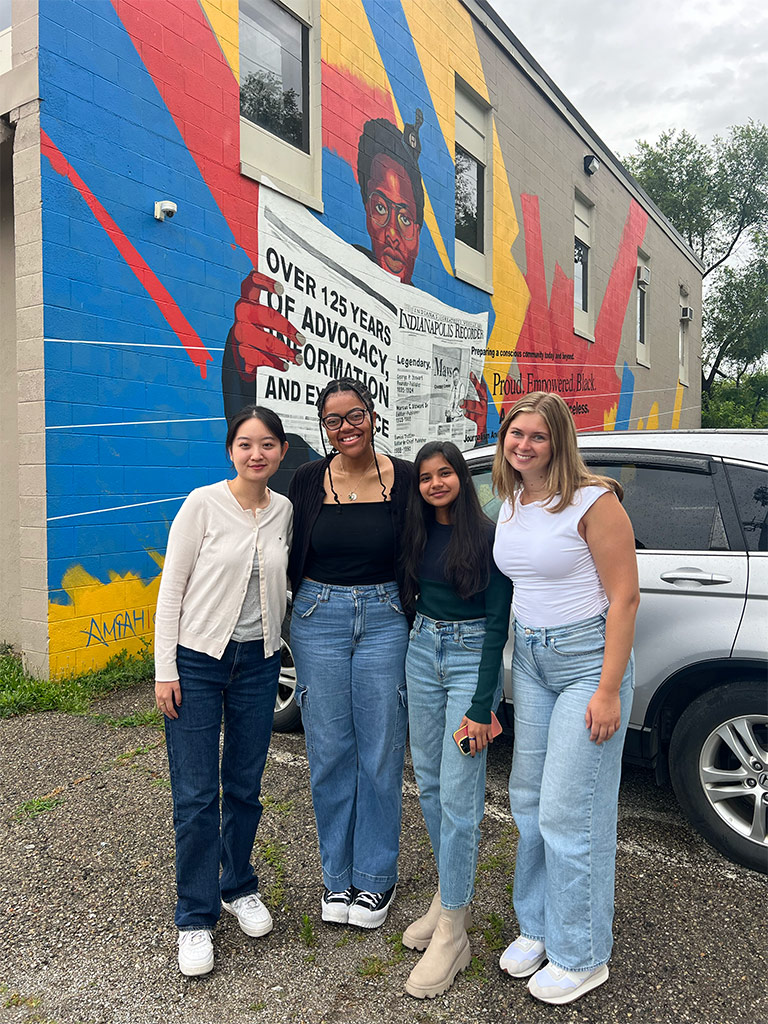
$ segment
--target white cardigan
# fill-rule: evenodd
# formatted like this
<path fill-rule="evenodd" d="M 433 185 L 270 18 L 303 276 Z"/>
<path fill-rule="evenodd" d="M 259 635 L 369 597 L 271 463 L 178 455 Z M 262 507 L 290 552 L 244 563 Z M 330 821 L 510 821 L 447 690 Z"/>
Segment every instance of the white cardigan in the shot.
<path fill-rule="evenodd" d="M 178 644 L 220 660 L 239 618 L 256 556 L 258 561 L 265 657 L 279 651 L 281 627 L 287 600 L 287 561 L 292 535 L 293 508 L 287 498 L 270 490 L 270 505 L 255 512 L 243 509 L 230 490 L 226 480 L 193 490 L 185 500 L 171 525 L 157 602 L 155 626 L 155 677 L 158 682 L 177 681 L 176 650 Z"/>

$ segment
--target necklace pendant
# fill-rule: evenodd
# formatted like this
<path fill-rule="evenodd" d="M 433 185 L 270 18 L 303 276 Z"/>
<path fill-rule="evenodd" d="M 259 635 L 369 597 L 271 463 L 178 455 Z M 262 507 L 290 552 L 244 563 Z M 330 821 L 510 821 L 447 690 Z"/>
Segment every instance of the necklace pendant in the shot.
<path fill-rule="evenodd" d="M 353 491 L 348 494 L 348 500 L 351 501 L 356 501 L 358 496 L 356 492 L 354 491 Z"/>

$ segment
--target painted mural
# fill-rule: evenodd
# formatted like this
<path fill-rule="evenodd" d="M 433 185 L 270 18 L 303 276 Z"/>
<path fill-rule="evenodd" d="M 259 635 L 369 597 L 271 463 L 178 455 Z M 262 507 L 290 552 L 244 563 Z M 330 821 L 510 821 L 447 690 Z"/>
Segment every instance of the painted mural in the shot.
<path fill-rule="evenodd" d="M 40 0 L 40 47 L 51 669 L 86 668 L 122 647 L 136 649 L 152 635 L 153 612 L 168 526 L 188 490 L 226 476 L 225 416 L 256 399 L 283 414 L 292 442 L 286 473 L 320 448 L 314 399 L 327 380 L 342 373 L 365 381 L 378 401 L 381 448 L 408 457 L 426 438 L 449 437 L 465 448 L 494 440 L 502 414 L 520 394 L 541 389 L 561 392 L 584 430 L 655 424 L 659 410 L 636 408 L 632 372 L 619 362 L 619 345 L 648 215 L 630 200 L 591 345 L 573 333 L 573 280 L 557 265 L 548 296 L 537 196 L 512 196 L 495 124 L 493 128 L 493 295 L 455 277 L 455 75 L 486 99 L 488 91 L 470 17 L 457 0 L 326 0 L 322 7 L 323 215 L 240 173 L 240 65 L 237 0 Z M 166 197 L 178 202 L 178 216 L 160 223 L 152 215 L 152 202 Z M 524 233 L 525 275 L 513 259 L 520 211 Z"/>

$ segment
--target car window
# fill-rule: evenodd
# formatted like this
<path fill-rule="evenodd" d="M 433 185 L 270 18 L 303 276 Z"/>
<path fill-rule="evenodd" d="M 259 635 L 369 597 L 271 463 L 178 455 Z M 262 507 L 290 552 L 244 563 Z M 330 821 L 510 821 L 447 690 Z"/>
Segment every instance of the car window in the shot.
<path fill-rule="evenodd" d="M 679 467 L 647 466 L 630 463 L 620 465 L 596 464 L 589 461 L 590 469 L 599 474 L 617 479 L 624 488 L 624 506 L 632 522 L 637 549 L 670 550 L 728 550 L 727 538 L 712 479 L 709 474 Z"/>
<path fill-rule="evenodd" d="M 726 464 L 727 473 L 734 493 L 747 545 L 749 551 L 768 551 L 768 470 L 731 464 Z"/>
<path fill-rule="evenodd" d="M 491 475 L 491 466 L 475 468 L 470 465 L 470 470 L 475 487 L 477 491 L 481 506 L 484 512 L 493 522 L 497 520 L 502 503 L 493 493 Z"/>

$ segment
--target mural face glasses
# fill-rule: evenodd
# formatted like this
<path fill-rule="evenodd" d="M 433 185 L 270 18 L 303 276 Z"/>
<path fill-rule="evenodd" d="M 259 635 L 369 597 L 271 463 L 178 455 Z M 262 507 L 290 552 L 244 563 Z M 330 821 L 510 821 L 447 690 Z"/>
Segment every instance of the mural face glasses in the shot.
<path fill-rule="evenodd" d="M 406 204 L 394 203 L 378 190 L 374 190 L 369 197 L 367 204 L 368 211 L 372 222 L 377 228 L 383 228 L 389 225 L 394 210 L 397 229 L 404 240 L 410 240 L 416 235 L 416 222 L 408 210 Z"/>
<path fill-rule="evenodd" d="M 330 414 L 321 418 L 320 422 L 326 429 L 335 431 L 339 429 L 345 419 L 351 426 L 359 426 L 364 422 L 367 414 L 367 410 L 360 407 L 355 407 L 343 415 L 335 414 Z"/>

